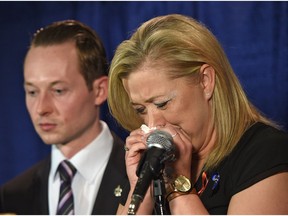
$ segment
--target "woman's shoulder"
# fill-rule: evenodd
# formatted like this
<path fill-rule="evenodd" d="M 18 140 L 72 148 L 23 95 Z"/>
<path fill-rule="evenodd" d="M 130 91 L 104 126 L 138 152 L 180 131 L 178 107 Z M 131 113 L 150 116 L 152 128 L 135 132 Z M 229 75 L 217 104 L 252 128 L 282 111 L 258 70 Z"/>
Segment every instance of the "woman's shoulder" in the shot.
<path fill-rule="evenodd" d="M 283 171 L 288 171 L 288 134 L 271 126 L 260 123 L 256 123 L 247 130 L 242 137 L 233 151 L 229 156 L 227 160 L 228 165 L 233 172 L 231 178 L 234 189 L 240 191 L 263 179 Z M 235 194 L 238 191 L 234 191 Z"/>
<path fill-rule="evenodd" d="M 260 154 L 261 153 L 266 153 L 270 154 L 274 151 L 278 152 L 279 150 L 284 149 L 288 149 L 288 134 L 285 132 L 269 125 L 267 125 L 263 123 L 258 122 L 253 125 L 245 132 L 235 148 L 235 152 L 234 154 L 246 152 L 248 153 L 252 151 L 256 151 L 259 153 L 253 152 L 257 155 L 253 155 L 255 156 Z"/>

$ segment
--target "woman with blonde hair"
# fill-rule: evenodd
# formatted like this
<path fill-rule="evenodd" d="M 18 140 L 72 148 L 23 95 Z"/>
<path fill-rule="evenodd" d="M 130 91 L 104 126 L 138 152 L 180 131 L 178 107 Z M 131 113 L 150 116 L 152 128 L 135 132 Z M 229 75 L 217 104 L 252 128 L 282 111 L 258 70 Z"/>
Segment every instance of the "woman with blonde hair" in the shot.
<path fill-rule="evenodd" d="M 166 204 L 172 214 L 288 214 L 288 135 L 280 130 L 278 126 L 261 114 L 248 100 L 221 46 L 215 37 L 206 27 L 190 17 L 176 14 L 152 18 L 140 26 L 130 39 L 123 42 L 118 46 L 110 68 L 108 104 L 112 114 L 121 125 L 132 133 L 127 137 L 125 146 L 126 154 L 126 168 L 130 183 L 130 190 L 127 201 L 117 209 L 119 214 L 152 214 L 155 202 L 148 189 L 138 209 L 131 209 L 131 200 L 138 178 L 136 174 L 137 166 L 143 153 L 147 148 L 146 139 L 152 131 L 157 130 L 164 131 L 170 134 L 176 149 L 176 160 L 165 164 L 164 176 L 166 185 Z M 151 129 L 148 133 L 143 129 L 143 123 Z M 179 187 L 179 181 L 185 184 L 188 188 Z M 170 170 L 169 176 L 165 171 Z"/>

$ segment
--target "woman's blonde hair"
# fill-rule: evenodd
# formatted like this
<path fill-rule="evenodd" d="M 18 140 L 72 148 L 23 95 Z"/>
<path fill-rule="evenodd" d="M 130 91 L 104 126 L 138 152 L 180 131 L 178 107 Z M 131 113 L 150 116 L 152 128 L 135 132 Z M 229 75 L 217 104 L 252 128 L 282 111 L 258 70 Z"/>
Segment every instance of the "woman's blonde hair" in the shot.
<path fill-rule="evenodd" d="M 124 88 L 122 80 L 147 61 L 152 62 L 161 62 L 168 66 L 169 70 L 169 74 L 172 78 L 193 76 L 199 74 L 200 68 L 204 63 L 208 64 L 214 68 L 215 72 L 215 87 L 212 98 L 212 112 L 213 120 L 217 133 L 217 138 L 215 147 L 208 157 L 206 162 L 205 169 L 213 168 L 219 164 L 233 149 L 247 128 L 256 122 L 263 122 L 267 124 L 273 124 L 260 113 L 248 100 L 220 44 L 213 34 L 203 25 L 191 18 L 186 16 L 175 14 L 157 17 L 150 20 L 141 25 L 129 40 L 124 41 L 118 46 L 111 64 L 109 75 L 109 89 L 108 102 L 110 111 L 117 121 L 126 129 L 130 131 L 140 127 L 143 121 L 135 112 L 129 102 L 129 97 Z"/>

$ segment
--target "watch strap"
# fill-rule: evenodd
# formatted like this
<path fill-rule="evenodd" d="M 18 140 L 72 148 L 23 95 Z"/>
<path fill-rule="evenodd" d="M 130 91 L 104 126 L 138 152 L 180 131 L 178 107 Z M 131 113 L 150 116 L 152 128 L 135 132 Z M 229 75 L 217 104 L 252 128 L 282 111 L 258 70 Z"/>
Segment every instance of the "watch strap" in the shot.
<path fill-rule="evenodd" d="M 175 198 L 183 195 L 193 194 L 197 194 L 197 192 L 195 188 L 193 187 L 190 191 L 185 193 L 183 192 L 176 191 L 172 191 L 169 193 L 167 193 L 166 198 L 167 201 L 169 202 Z"/>

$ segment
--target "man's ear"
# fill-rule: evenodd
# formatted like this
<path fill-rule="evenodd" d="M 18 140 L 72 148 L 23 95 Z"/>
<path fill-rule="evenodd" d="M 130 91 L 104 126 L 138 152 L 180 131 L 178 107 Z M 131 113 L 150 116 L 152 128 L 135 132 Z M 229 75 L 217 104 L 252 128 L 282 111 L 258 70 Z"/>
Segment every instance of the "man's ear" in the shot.
<path fill-rule="evenodd" d="M 95 97 L 95 105 L 100 105 L 106 101 L 108 94 L 108 77 L 106 76 L 101 76 L 100 78 L 96 79 L 93 83 L 93 90 Z"/>
<path fill-rule="evenodd" d="M 215 72 L 214 68 L 207 64 L 203 64 L 200 69 L 201 77 L 201 82 L 203 89 L 204 96 L 208 101 L 212 96 L 214 91 L 215 83 Z"/>

